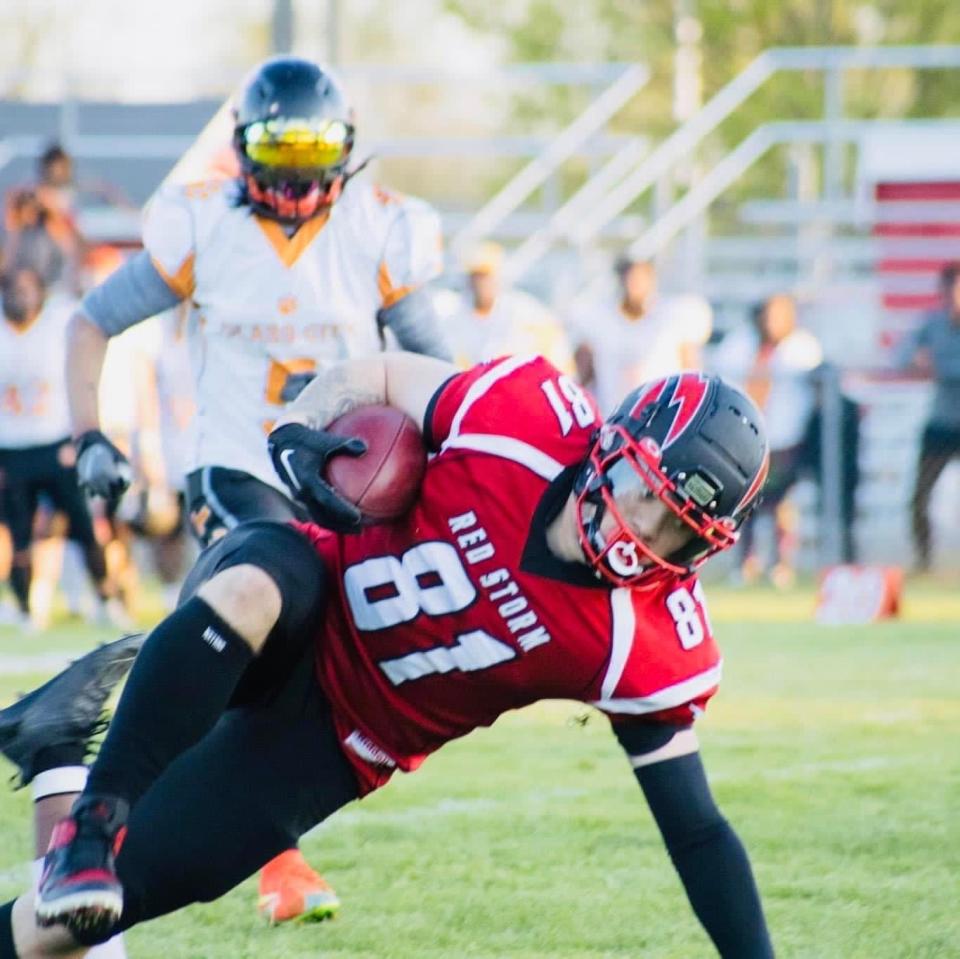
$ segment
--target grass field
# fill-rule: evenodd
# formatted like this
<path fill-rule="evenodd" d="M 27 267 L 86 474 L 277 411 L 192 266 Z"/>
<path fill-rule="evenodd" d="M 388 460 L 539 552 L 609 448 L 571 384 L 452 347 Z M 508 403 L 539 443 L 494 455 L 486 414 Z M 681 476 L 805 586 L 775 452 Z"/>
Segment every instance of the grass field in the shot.
<path fill-rule="evenodd" d="M 726 657 L 726 679 L 699 731 L 718 800 L 751 852 L 779 955 L 809 959 L 928 959 L 960 956 L 960 595 L 932 585 L 909 590 L 903 621 L 870 627 L 824 628 L 810 624 L 811 594 L 713 590 L 711 611 Z M 626 763 L 600 716 L 583 726 L 570 721 L 584 711 L 569 703 L 548 703 L 503 719 L 495 727 L 449 746 L 414 776 L 400 777 L 387 789 L 344 812 L 305 838 L 304 849 L 336 886 L 345 903 L 339 919 L 321 926 L 266 930 L 254 918 L 255 882 L 249 881 L 224 899 L 150 924 L 127 935 L 131 959 L 270 959 L 325 956 L 371 959 L 457 959 L 463 957 L 699 959 L 714 954 L 690 911 Z M 90 629 L 63 627 L 37 638 L 0 630 L 0 656 L 9 666 L 0 679 L 0 703 L 53 670 L 53 657 L 39 673 L 22 657 L 78 650 L 97 638 Z M 13 895 L 24 880 L 30 851 L 29 800 L 25 793 L 0 792 L 0 896 Z"/>

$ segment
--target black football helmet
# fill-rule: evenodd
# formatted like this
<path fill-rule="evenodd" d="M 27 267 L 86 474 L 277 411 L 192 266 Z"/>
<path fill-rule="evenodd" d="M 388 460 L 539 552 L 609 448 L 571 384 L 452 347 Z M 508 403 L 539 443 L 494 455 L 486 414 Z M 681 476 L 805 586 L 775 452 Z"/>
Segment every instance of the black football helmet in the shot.
<path fill-rule="evenodd" d="M 601 427 L 590 453 L 576 479 L 578 533 L 584 553 L 597 574 L 619 586 L 653 585 L 668 576 L 689 574 L 713 554 L 735 545 L 742 524 L 756 506 L 768 471 L 769 451 L 762 417 L 754 403 L 743 392 L 715 376 L 688 371 L 652 382 L 633 390 Z M 630 527 L 617 507 L 617 495 L 640 488 L 645 495 L 654 495 L 695 534 L 687 544 L 669 556 L 657 556 Z M 614 519 L 613 533 L 602 534 L 601 524 L 607 511 Z"/>
<path fill-rule="evenodd" d="M 332 75 L 311 61 L 288 55 L 267 60 L 249 75 L 235 101 L 234 143 L 250 206 L 259 213 L 285 224 L 298 225 L 328 209 L 341 191 L 354 141 L 353 112 L 343 91 Z"/>

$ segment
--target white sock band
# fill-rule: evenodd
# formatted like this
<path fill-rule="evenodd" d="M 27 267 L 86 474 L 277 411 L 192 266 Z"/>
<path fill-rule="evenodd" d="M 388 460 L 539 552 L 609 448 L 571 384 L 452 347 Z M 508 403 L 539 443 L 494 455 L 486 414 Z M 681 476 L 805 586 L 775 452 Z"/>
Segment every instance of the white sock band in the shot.
<path fill-rule="evenodd" d="M 50 796 L 82 792 L 87 782 L 88 767 L 82 766 L 65 766 L 46 770 L 37 774 L 32 781 L 32 787 L 33 801 L 36 802 Z"/>

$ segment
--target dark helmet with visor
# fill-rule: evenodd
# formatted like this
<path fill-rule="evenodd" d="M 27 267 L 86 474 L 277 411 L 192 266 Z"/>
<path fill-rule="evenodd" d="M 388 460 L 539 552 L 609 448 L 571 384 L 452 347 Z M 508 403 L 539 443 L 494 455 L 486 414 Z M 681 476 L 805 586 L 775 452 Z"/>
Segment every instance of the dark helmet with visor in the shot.
<path fill-rule="evenodd" d="M 749 396 L 720 378 L 690 371 L 651 382 L 632 391 L 602 426 L 589 455 L 576 479 L 578 537 L 588 560 L 598 574 L 619 586 L 652 585 L 668 576 L 689 574 L 713 554 L 735 544 L 742 524 L 756 506 L 768 470 L 769 452 L 762 416 Z M 617 504 L 618 497 L 639 491 L 643 496 L 656 496 L 693 535 L 689 542 L 669 556 L 658 556 L 631 528 Z M 608 512 L 614 520 L 603 533 L 600 528 Z"/>
<path fill-rule="evenodd" d="M 266 61 L 253 71 L 242 86 L 235 103 L 234 142 L 250 206 L 259 213 L 286 224 L 298 225 L 329 208 L 342 188 L 354 140 L 353 114 L 343 91 L 331 74 L 309 60 L 283 55 Z"/>

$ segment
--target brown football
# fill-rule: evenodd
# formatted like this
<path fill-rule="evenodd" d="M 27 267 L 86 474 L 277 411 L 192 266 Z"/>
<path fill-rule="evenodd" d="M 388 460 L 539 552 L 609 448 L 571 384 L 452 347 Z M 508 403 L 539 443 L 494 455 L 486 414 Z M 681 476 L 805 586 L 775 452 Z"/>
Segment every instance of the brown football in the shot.
<path fill-rule="evenodd" d="M 426 452 L 418 426 L 409 416 L 394 408 L 382 404 L 357 408 L 341 416 L 327 427 L 328 431 L 344 437 L 359 437 L 367 443 L 367 451 L 359 457 L 337 455 L 327 463 L 326 478 L 341 494 L 360 509 L 366 525 L 396 520 L 410 509 L 418 495 L 426 464 Z"/>

